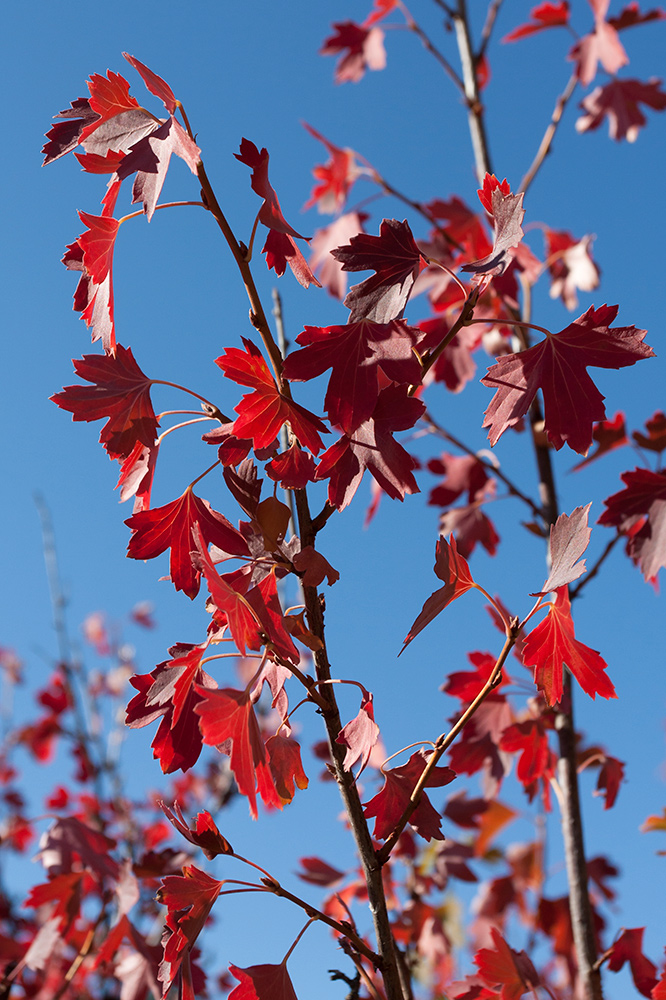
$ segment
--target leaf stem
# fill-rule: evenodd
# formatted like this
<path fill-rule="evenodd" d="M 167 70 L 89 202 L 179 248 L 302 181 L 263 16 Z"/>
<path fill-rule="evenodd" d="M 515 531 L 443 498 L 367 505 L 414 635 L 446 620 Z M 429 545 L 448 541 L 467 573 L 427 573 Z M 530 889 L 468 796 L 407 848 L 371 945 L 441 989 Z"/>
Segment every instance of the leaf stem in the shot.
<path fill-rule="evenodd" d="M 155 206 L 154 211 L 156 211 L 167 208 L 186 206 L 194 206 L 206 208 L 206 205 L 200 201 L 191 201 L 180 201 L 158 204 Z M 119 225 L 125 221 L 145 215 L 144 209 L 125 215 L 118 220 Z"/>

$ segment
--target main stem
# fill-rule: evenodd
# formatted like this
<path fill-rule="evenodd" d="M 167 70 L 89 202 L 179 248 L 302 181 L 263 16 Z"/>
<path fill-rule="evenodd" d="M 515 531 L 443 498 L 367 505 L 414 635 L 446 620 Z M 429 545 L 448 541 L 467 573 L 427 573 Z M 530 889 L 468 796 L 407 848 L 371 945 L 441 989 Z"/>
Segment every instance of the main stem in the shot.
<path fill-rule="evenodd" d="M 391 930 L 382 877 L 382 867 L 376 854 L 353 775 L 342 766 L 347 749 L 335 741 L 342 727 L 333 684 L 322 684 L 319 689 L 328 706 L 322 711 L 337 783 L 344 803 L 363 869 L 368 893 L 368 902 L 373 921 L 387 1000 L 406 1000 L 402 989 L 394 942 Z M 309 630 L 321 640 L 323 646 L 313 654 L 317 679 L 323 681 L 331 680 L 331 670 L 325 643 L 323 602 L 316 587 L 303 587 Z M 299 489 L 296 493 L 296 503 L 302 547 L 315 544 L 315 536 L 306 491 Z"/>
<path fill-rule="evenodd" d="M 569 891 L 570 910 L 579 975 L 585 1000 L 603 1000 L 600 972 L 595 966 L 597 954 L 589 892 L 578 782 L 571 676 L 567 674 L 564 694 L 555 724 L 559 739 L 558 780 L 562 791 L 561 818 Z M 453 17 L 463 74 L 468 110 L 468 122 L 474 151 L 477 176 L 481 182 L 484 175 L 492 172 L 484 121 L 483 107 L 479 98 L 476 70 L 477 57 L 473 47 L 465 0 L 459 0 Z M 530 416 L 544 520 L 553 525 L 558 517 L 558 502 L 550 451 L 541 441 L 542 415 L 539 403 L 536 399 L 530 411 Z"/>

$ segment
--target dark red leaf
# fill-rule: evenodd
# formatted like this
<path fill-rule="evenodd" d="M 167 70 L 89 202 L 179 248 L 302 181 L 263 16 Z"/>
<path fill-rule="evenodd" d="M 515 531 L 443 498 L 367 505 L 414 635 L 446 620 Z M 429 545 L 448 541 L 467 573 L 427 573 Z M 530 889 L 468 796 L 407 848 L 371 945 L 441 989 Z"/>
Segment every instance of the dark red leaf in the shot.
<path fill-rule="evenodd" d="M 551 445 L 558 450 L 566 443 L 579 454 L 586 454 L 592 442 L 593 423 L 606 418 L 603 398 L 587 373 L 587 366 L 617 369 L 631 365 L 642 359 L 654 356 L 652 349 L 643 343 L 646 332 L 633 327 L 611 328 L 610 324 L 617 315 L 618 307 L 601 306 L 598 310 L 593 307 L 558 334 L 548 334 L 544 341 L 522 352 L 501 357 L 496 365 L 490 368 L 482 383 L 497 390 L 486 412 L 484 426 L 489 428 L 489 440 L 493 446 L 505 430 L 514 425 L 526 414 L 539 388 L 544 393 L 545 431 Z"/>
<path fill-rule="evenodd" d="M 320 55 L 335 55 L 342 53 L 335 70 L 335 83 L 358 82 L 362 77 L 366 69 L 375 70 L 384 69 L 386 62 L 386 55 L 383 43 L 384 33 L 377 27 L 366 27 L 349 21 L 332 24 L 336 33 L 325 40 L 320 51 Z"/>
<path fill-rule="evenodd" d="M 70 104 L 70 108 L 64 110 L 53 117 L 58 120 L 45 135 L 48 140 L 41 151 L 46 155 L 42 165 L 50 163 L 75 148 L 79 145 L 84 128 L 98 120 L 99 116 L 97 112 L 93 111 L 87 98 L 79 98 Z"/>
<path fill-rule="evenodd" d="M 293 800 L 296 786 L 302 790 L 308 787 L 309 782 L 302 766 L 300 750 L 300 746 L 296 740 L 278 734 L 270 737 L 266 742 L 265 748 L 269 761 L 270 770 L 277 794 L 282 805 L 289 804 Z"/>
<path fill-rule="evenodd" d="M 404 499 L 404 495 L 420 492 L 412 472 L 419 464 L 393 438 L 393 432 L 411 428 L 425 411 L 425 405 L 415 397 L 408 396 L 406 386 L 391 385 L 381 390 L 372 417 L 355 431 L 352 436 L 343 436 L 322 455 L 316 474 L 317 479 L 330 478 L 328 498 L 332 506 L 343 509 L 350 503 L 367 468 L 382 489 L 393 499 Z"/>
<path fill-rule="evenodd" d="M 383 323 L 360 320 L 343 326 L 319 327 L 306 327 L 296 339 L 303 349 L 290 354 L 285 361 L 284 374 L 290 381 L 305 381 L 315 378 L 328 369 L 332 369 L 325 399 L 325 408 L 332 424 L 339 426 L 348 436 L 372 416 L 379 394 L 378 367 L 390 380 L 400 383 L 419 384 L 421 375 L 421 366 L 413 352 L 421 333 L 401 320 Z"/>
<path fill-rule="evenodd" d="M 160 805 L 167 818 L 178 831 L 190 842 L 201 848 L 205 856 L 210 860 L 221 854 L 226 855 L 234 853 L 230 844 L 221 834 L 208 811 L 203 811 L 197 814 L 194 827 L 188 827 L 178 803 L 174 801 L 174 812 L 163 801 Z"/>
<path fill-rule="evenodd" d="M 595 794 L 601 795 L 605 798 L 604 809 L 607 810 L 612 808 L 616 800 L 619 790 L 620 785 L 624 780 L 624 763 L 616 758 L 605 756 L 599 772 Z"/>
<path fill-rule="evenodd" d="M 607 508 L 598 520 L 599 524 L 616 526 L 628 535 L 627 551 L 634 562 L 639 565 L 646 580 L 654 579 L 661 567 L 666 566 L 666 472 L 653 472 L 647 469 L 637 468 L 633 471 L 623 473 L 621 477 L 627 487 L 603 501 Z"/>
<path fill-rule="evenodd" d="M 374 270 L 376 274 L 350 289 L 344 303 L 351 311 L 350 323 L 365 319 L 380 323 L 388 323 L 401 317 L 418 274 L 427 266 L 427 262 L 415 242 L 408 224 L 394 219 L 384 219 L 381 224 L 379 237 L 362 233 L 351 238 L 350 244 L 333 250 L 332 255 L 341 262 L 344 271 Z"/>
<path fill-rule="evenodd" d="M 331 886 L 338 882 L 344 877 L 345 873 L 333 867 L 324 861 L 316 857 L 299 858 L 299 863 L 301 867 L 301 871 L 296 872 L 299 878 L 310 884 L 327 887 Z"/>
<path fill-rule="evenodd" d="M 159 664 L 150 674 L 133 676 L 129 681 L 138 693 L 127 705 L 126 725 L 132 728 L 141 728 L 161 718 L 160 724 L 152 744 L 155 759 L 159 759 L 163 773 L 172 773 L 177 770 L 187 771 L 195 764 L 201 754 L 202 740 L 195 709 L 202 697 L 195 691 L 195 684 L 214 689 L 217 683 L 201 668 L 201 659 L 207 647 L 205 643 L 201 645 L 179 644 L 170 648 L 171 659 Z"/>
<path fill-rule="evenodd" d="M 321 286 L 294 240 L 292 236 L 270 229 L 261 253 L 266 253 L 266 262 L 269 269 L 274 269 L 277 275 L 281 277 L 284 273 L 288 264 L 297 280 L 304 288 L 308 288 L 311 283 L 320 288 Z"/>
<path fill-rule="evenodd" d="M 640 447 L 660 454 L 666 447 L 666 414 L 658 410 L 651 418 L 646 421 L 646 434 L 636 431 L 632 432 L 632 437 Z"/>

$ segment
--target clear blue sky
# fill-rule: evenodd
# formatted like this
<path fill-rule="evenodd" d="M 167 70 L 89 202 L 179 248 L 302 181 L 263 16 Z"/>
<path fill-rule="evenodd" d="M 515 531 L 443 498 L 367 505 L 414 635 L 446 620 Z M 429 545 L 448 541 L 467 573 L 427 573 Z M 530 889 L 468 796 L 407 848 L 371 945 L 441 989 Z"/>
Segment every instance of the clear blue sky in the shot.
<path fill-rule="evenodd" d="M 117 505 L 116 472 L 97 443 L 100 425 L 73 424 L 47 397 L 74 380 L 70 359 L 91 351 L 88 332 L 70 308 L 76 279 L 58 263 L 65 246 L 82 231 L 76 209 L 96 213 L 104 181 L 82 174 L 70 158 L 41 171 L 39 150 L 52 116 L 84 93 L 88 74 L 113 69 L 128 77 L 137 96 L 143 88 L 120 54 L 126 49 L 164 77 L 185 105 L 215 189 L 240 238 L 247 239 L 257 207 L 245 168 L 232 157 L 243 135 L 271 152 L 271 181 L 291 224 L 308 234 L 326 221 L 313 212 L 298 215 L 311 190 L 311 166 L 323 162 L 323 150 L 300 126 L 304 119 L 336 143 L 359 151 L 398 188 L 418 199 L 460 197 L 474 206 L 476 185 L 464 111 L 452 86 L 414 37 L 387 31 L 388 67 L 357 84 L 333 85 L 334 60 L 316 54 L 333 20 L 364 19 L 371 0 L 176 4 L 120 0 L 111 7 L 41 2 L 14 5 L 5 12 L 2 63 L 6 143 L 3 161 L 3 418 L 2 564 L 0 645 L 16 648 L 29 666 L 29 683 L 44 683 L 55 648 L 34 492 L 42 492 L 53 514 L 73 633 L 86 614 L 100 609 L 120 621 L 138 600 L 153 600 L 159 627 L 151 633 L 128 630 L 141 672 L 150 671 L 175 641 L 201 641 L 207 618 L 201 600 L 193 604 L 157 579 L 168 571 L 165 558 L 145 565 L 126 560 L 128 506 Z M 421 474 L 423 495 L 399 504 L 385 500 L 372 527 L 361 532 L 370 487 L 365 481 L 351 509 L 332 521 L 320 542 L 342 579 L 327 595 L 330 653 L 338 675 L 358 677 L 372 690 L 387 751 L 440 733 L 453 706 L 436 689 L 450 670 L 463 668 L 467 649 L 499 649 L 498 636 L 473 596 L 453 607 L 396 660 L 403 637 L 436 582 L 431 574 L 438 516 L 425 502 L 432 478 Z M 641 836 L 638 825 L 665 804 L 664 761 L 663 602 L 618 551 L 576 610 L 579 638 L 605 655 L 619 700 L 607 703 L 578 698 L 577 719 L 588 736 L 628 763 L 628 779 L 611 814 L 591 795 L 592 779 L 582 780 L 589 854 L 605 853 L 622 868 L 619 908 L 608 927 L 647 925 L 645 948 L 655 962 L 663 956 L 664 859 L 655 858 L 659 835 Z M 620 302 L 618 323 L 646 328 L 658 358 L 625 371 L 598 373 L 609 416 L 622 407 L 634 428 L 666 403 L 664 396 L 663 172 L 666 116 L 654 114 L 634 145 L 612 143 L 605 130 L 577 136 L 570 106 L 548 162 L 526 198 L 526 223 L 541 221 L 579 236 L 596 233 L 595 257 L 603 271 L 601 289 L 581 297 L 581 307 Z M 178 209 L 123 227 L 114 272 L 119 337 L 150 376 L 182 382 L 232 408 L 235 402 L 211 360 L 248 333 L 246 297 L 210 218 L 195 210 Z M 490 51 L 492 79 L 485 98 L 495 173 L 516 185 L 531 161 L 556 99 L 569 77 L 566 36 L 553 33 Z M 225 833 L 238 849 L 288 878 L 300 856 L 316 853 L 342 868 L 351 864 L 351 848 L 341 833 L 334 787 L 314 785 L 284 813 L 252 824 L 241 801 L 229 811 Z M 219 920 L 202 945 L 240 966 L 280 960 L 302 920 L 276 900 L 266 910 L 229 900 L 215 909 Z M 510 523 L 523 513 L 506 501 L 491 512 L 503 541 L 497 559 L 474 555 L 474 576 L 518 612 L 544 579 L 541 543 Z M 618 474 L 634 464 L 628 449 L 576 475 L 567 475 L 573 457 L 565 450 L 556 460 L 562 509 L 593 501 L 594 520 L 602 512 L 601 500 L 620 487 Z M 344 322 L 347 312 L 324 292 L 302 290 L 288 273 L 281 282 L 288 334 L 292 340 L 304 326 Z M 458 396 L 432 394 L 432 411 L 474 448 L 486 446 L 480 418 L 490 393 L 477 383 Z M 163 504 L 178 494 L 208 459 L 194 432 L 161 456 L 153 502 Z M 300 995 L 341 996 L 320 973 L 339 959 L 323 931 L 315 929 L 291 964 Z M 647 79 L 663 70 L 664 25 L 634 29 L 623 36 L 633 63 L 623 74 Z M 507 438 L 496 447 L 501 462 L 532 491 L 536 485 L 528 443 Z M 145 786 L 165 787 L 157 763 L 150 760 L 151 729 L 128 734 L 126 761 L 140 761 Z M 536 294 L 534 320 L 557 331 L 572 319 L 542 286 Z M 164 188 L 168 198 L 196 198 L 196 182 L 178 162 Z M 530 5 L 521 1 L 502 8 L 497 38 L 527 19 Z M 405 218 L 404 208 L 387 199 L 371 205 L 373 232 L 382 216 Z M 428 29 L 437 30 L 437 6 L 417 0 L 412 12 Z M 548 894 L 563 892 L 554 820 L 553 877 Z M 267 303 L 274 280 L 257 259 L 256 270 Z M 304 746 L 319 738 L 315 720 L 302 718 Z M 575 20 L 586 31 L 588 4 L 575 0 Z M 610 536 L 596 528 L 590 550 L 593 558 Z M 422 298 L 407 309 L 411 322 L 427 315 Z M 608 983 L 609 998 L 622 996 L 620 977 Z M 436 445 L 421 441 L 412 448 L 426 458 Z M 17 701 L 17 714 L 29 711 L 26 692 Z M 242 930 L 243 914 L 251 920 L 254 934 Z M 425 237 L 425 227 L 411 218 L 415 234 Z M 535 232 L 528 238 L 541 254 L 541 241 Z M 354 196 L 372 192 L 360 182 Z"/>

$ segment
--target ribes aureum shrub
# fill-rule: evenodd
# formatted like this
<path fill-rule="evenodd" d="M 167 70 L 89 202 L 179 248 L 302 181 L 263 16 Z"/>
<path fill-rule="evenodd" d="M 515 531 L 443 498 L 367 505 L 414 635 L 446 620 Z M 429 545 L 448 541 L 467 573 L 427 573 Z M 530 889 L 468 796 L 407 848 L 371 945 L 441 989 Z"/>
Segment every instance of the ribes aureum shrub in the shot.
<path fill-rule="evenodd" d="M 656 1000 L 666 996 L 666 978 L 643 952 L 642 930 L 603 919 L 601 905 L 614 898 L 612 858 L 585 855 L 577 772 L 593 766 L 606 810 L 614 808 L 626 768 L 610 749 L 588 742 L 573 728 L 572 699 L 617 697 L 605 654 L 587 645 L 575 619 L 575 600 L 619 545 L 650 584 L 666 564 L 666 415 L 647 409 L 644 426 L 628 430 L 622 412 L 608 416 L 594 370 L 618 370 L 653 358 L 645 330 L 618 320 L 618 303 L 578 306 L 578 295 L 600 285 L 590 237 L 531 220 L 525 196 L 549 151 L 564 108 L 578 88 L 595 87 L 582 99 L 577 131 L 595 130 L 607 118 L 612 139 L 633 141 L 646 123 L 644 109 L 665 110 L 660 81 L 627 78 L 624 29 L 665 18 L 632 3 L 611 18 L 606 3 L 542 3 L 502 41 L 523 46 L 536 31 L 576 39 L 562 48 L 573 72 L 523 180 L 500 179 L 490 168 L 483 97 L 499 4 L 491 3 L 480 39 L 474 41 L 464 5 L 438 2 L 448 34 L 430 39 L 400 0 L 378 0 L 363 23 L 338 22 L 320 51 L 336 57 L 336 82 L 354 82 L 385 65 L 383 20 L 406 25 L 440 63 L 467 106 L 479 191 L 441 191 L 424 203 L 398 191 L 358 152 L 337 146 L 310 124 L 306 129 L 327 151 L 308 202 L 334 218 L 309 240 L 288 223 L 270 179 L 269 151 L 245 137 L 231 149 L 246 173 L 235 192 L 216 192 L 204 167 L 206 123 L 192 123 L 168 83 L 136 58 L 125 54 L 142 96 L 117 71 L 91 75 L 87 94 L 56 115 L 44 149 L 46 164 L 72 153 L 86 171 L 108 179 L 99 210 L 79 212 L 82 230 L 67 247 L 62 262 L 79 277 L 73 301 L 97 348 L 73 362 L 78 381 L 53 394 L 53 402 L 79 422 L 101 422 L 100 444 L 117 467 L 120 498 L 134 506 L 127 519 L 129 559 L 155 560 L 178 592 L 205 605 L 209 627 L 186 641 L 179 636 L 154 669 L 131 675 L 122 645 L 91 619 L 86 630 L 99 652 L 116 657 L 117 670 L 86 678 L 66 654 L 38 695 L 34 722 L 10 732 L 1 760 L 5 850 L 26 851 L 33 828 L 10 749 L 18 744 L 47 761 L 57 740 L 70 739 L 76 764 L 72 787 L 60 779 L 45 803 L 50 817 L 37 851 L 45 875 L 18 907 L 8 892 L 0 897 L 0 990 L 24 998 L 194 996 L 229 991 L 234 1000 L 287 1000 L 296 996 L 287 965 L 312 921 L 331 930 L 333 977 L 356 998 L 602 997 L 602 976 L 628 965 L 637 991 Z M 325 528 L 355 502 L 361 481 L 373 480 L 372 517 L 381 498 L 408 502 L 424 481 L 409 443 L 423 428 L 446 449 L 430 458 L 430 503 L 441 510 L 433 580 L 424 579 L 416 618 L 405 611 L 403 652 L 454 601 L 480 595 L 498 630 L 494 653 L 469 648 L 469 665 L 448 672 L 443 688 L 460 706 L 444 730 L 415 745 L 385 746 L 362 664 L 330 662 L 326 643 L 324 590 L 339 581 Z M 211 357 L 235 402 L 231 415 L 196 390 L 161 378 L 159 356 L 135 358 L 129 331 L 114 321 L 113 258 L 120 225 L 176 205 L 190 205 L 221 234 L 221 254 L 251 303 L 248 326 Z M 307 713 L 322 726 L 317 752 L 343 800 L 346 821 L 339 834 L 355 840 L 357 867 L 344 873 L 306 847 L 291 885 L 285 885 L 225 836 L 224 805 L 242 796 L 254 821 L 309 793 L 295 724 Z M 304 912 L 304 927 L 294 942 L 256 942 L 256 964 L 211 977 L 198 948 L 216 934 L 215 913 L 237 893 L 253 893 L 258 908 L 268 894 Z M 502 559 L 499 533 L 488 511 L 500 485 L 525 508 L 527 530 L 544 541 L 544 573 L 526 583 L 524 605 L 508 610 L 472 566 L 476 546 Z M 608 542 L 587 566 L 592 497 L 565 512 L 558 508 L 553 458 L 571 449 L 579 467 L 633 442 L 638 452 L 593 528 Z M 105 702 L 122 699 L 128 729 L 151 727 L 154 764 L 174 779 L 168 800 L 133 801 L 101 737 Z M 543 839 L 504 848 L 496 838 L 518 815 L 498 798 L 503 781 L 517 782 L 528 801 L 561 813 L 568 895 L 549 895 Z M 482 384 L 490 390 L 482 423 L 490 445 L 522 449 L 539 470 L 538 495 L 504 471 L 500 457 L 468 447 L 452 402 L 473 377 L 483 351 L 491 357 Z M 166 503 L 150 500 L 161 450 L 177 447 L 176 429 L 200 422 L 200 473 Z M 287 350 L 278 296 L 272 319 L 254 281 L 263 260 L 279 279 L 289 272 L 309 294 L 312 319 Z M 480 891 L 462 949 L 454 940 L 441 899 L 449 884 L 475 882 L 489 858 L 496 867 Z M 350 195 L 361 176 L 408 211 L 409 218 L 374 219 Z M 540 281 L 572 314 L 561 330 L 532 322 L 531 289 Z M 180 203 L 159 200 L 172 157 L 185 161 L 193 180 Z M 239 234 L 228 223 L 224 202 L 244 198 L 255 219 Z M 340 715 L 338 686 L 352 686 L 359 708 L 351 718 Z M 345 303 L 347 321 L 331 325 L 323 287 Z M 1 661 L 6 678 L 18 680 L 20 663 L 6 650 Z M 322 390 L 316 407 L 299 401 L 303 382 Z M 173 409 L 155 412 L 153 389 L 171 393 Z M 541 249 L 524 241 L 528 221 L 543 234 Z M 151 626 L 145 607 L 133 613 L 138 625 Z M 129 197 L 139 208 L 123 216 L 118 206 Z M 666 827 L 655 814 L 645 828 Z M 446 427 L 438 415 L 446 396 Z"/>

